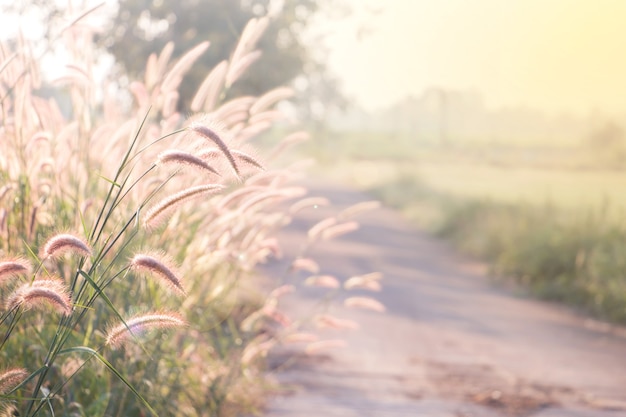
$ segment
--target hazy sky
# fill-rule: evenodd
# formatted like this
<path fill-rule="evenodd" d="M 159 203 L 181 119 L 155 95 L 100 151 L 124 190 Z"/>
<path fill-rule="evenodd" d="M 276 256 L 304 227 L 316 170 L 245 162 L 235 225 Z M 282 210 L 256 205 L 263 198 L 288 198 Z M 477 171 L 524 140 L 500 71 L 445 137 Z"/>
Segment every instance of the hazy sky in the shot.
<path fill-rule="evenodd" d="M 346 21 L 329 23 L 331 53 L 329 59 L 332 68 L 343 80 L 347 91 L 368 109 L 387 105 L 410 93 L 416 94 L 431 86 L 441 86 L 454 89 L 469 89 L 482 92 L 488 105 L 526 105 L 556 112 L 564 110 L 585 113 L 593 109 L 626 114 L 626 0 L 351 0 L 356 14 Z"/>

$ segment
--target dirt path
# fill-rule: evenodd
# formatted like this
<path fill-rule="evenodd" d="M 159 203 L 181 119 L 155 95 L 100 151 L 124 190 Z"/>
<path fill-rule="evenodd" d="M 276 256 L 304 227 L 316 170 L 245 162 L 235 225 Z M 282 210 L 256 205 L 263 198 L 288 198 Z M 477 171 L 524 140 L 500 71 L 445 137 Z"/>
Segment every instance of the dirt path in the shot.
<path fill-rule="evenodd" d="M 380 271 L 385 275 L 383 291 L 375 296 L 388 307 L 386 313 L 347 309 L 336 303 L 328 310 L 334 315 L 359 321 L 360 330 L 328 330 L 327 338 L 345 338 L 349 346 L 313 356 L 303 355 L 297 347 L 275 353 L 270 361 L 277 367 L 275 375 L 284 388 L 270 402 L 267 417 L 371 416 L 379 417 L 414 416 L 440 417 L 538 416 L 626 416 L 626 329 L 606 325 L 577 315 L 562 307 L 528 299 L 494 287 L 485 277 L 484 267 L 468 262 L 442 243 L 412 228 L 391 210 L 381 209 L 359 217 L 361 229 L 336 241 L 317 245 L 310 254 L 322 264 L 322 272 L 342 279 L 365 272 Z M 285 297 L 282 306 L 291 316 L 308 316 L 322 291 L 304 288 Z M 321 209 L 304 213 L 283 236 L 287 259 L 298 247 L 293 230 L 301 231 L 332 212 Z M 338 208 L 368 199 L 362 194 L 339 187 L 312 187 L 311 195 L 325 195 Z M 278 262 L 269 266 L 270 273 L 286 267 Z"/>

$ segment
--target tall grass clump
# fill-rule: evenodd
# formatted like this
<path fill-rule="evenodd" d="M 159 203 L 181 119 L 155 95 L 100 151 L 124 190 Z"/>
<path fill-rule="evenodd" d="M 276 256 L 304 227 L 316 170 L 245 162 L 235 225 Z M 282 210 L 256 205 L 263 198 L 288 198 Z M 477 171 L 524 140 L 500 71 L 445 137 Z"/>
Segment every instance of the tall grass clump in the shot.
<path fill-rule="evenodd" d="M 563 302 L 591 313 L 599 317 L 622 323 L 626 321 L 626 229 L 623 223 L 607 214 L 608 209 L 581 211 L 568 211 L 548 205 L 542 207 L 498 204 L 485 201 L 473 201 L 449 206 L 439 231 L 442 236 L 450 239 L 464 251 L 489 261 L 495 276 L 513 279 L 540 297 Z"/>
<path fill-rule="evenodd" d="M 290 96 L 291 90 L 282 87 L 258 97 L 237 97 L 224 102 L 226 93 L 260 52 L 254 46 L 269 22 L 266 17 L 250 20 L 231 59 L 219 63 L 206 77 L 190 104 L 194 113 L 184 117 L 177 109 L 179 83 L 210 44 L 201 42 L 175 62 L 170 62 L 172 43 L 148 58 L 144 79 L 130 82 L 124 94 L 119 83 L 94 81 L 94 29 L 86 13 L 60 30 L 55 41 L 62 45 L 69 60 L 63 76 L 52 82 L 57 97 L 44 98 L 40 62 L 24 39 L 0 45 L 0 321 L 0 412 L 10 415 L 225 416 L 254 411 L 261 399 L 260 369 L 255 360 L 279 341 L 256 322 L 289 323 L 279 317 L 277 307 L 278 289 L 265 301 L 246 296 L 257 264 L 278 253 L 273 234 L 293 216 L 285 202 L 307 206 L 306 189 L 292 185 L 297 170 L 271 168 L 272 158 L 302 133 L 293 133 L 266 155 L 256 152 L 250 142 L 278 119 L 274 104 Z M 339 228 L 326 231 L 326 239 L 356 229 L 356 224 L 339 222 Z M 352 304 L 367 305 L 368 300 L 352 300 Z M 61 110 L 64 101 L 70 102 L 70 110 Z M 261 309 L 264 320 L 253 320 Z M 383 309 L 371 299 L 370 308 Z"/>

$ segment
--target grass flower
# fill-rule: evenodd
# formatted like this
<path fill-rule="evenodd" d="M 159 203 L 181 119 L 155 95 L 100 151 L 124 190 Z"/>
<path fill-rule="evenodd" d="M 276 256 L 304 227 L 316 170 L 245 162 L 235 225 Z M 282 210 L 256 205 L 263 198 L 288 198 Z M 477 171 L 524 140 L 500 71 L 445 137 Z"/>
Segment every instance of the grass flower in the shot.
<path fill-rule="evenodd" d="M 108 331 L 106 339 L 106 344 L 115 348 L 123 346 L 131 337 L 135 337 L 143 335 L 149 330 L 158 329 L 177 328 L 184 327 L 188 324 L 179 314 L 171 312 L 158 312 L 135 316 L 113 327 Z"/>
<path fill-rule="evenodd" d="M 306 279 L 305 282 L 306 285 L 311 286 L 329 288 L 339 288 L 340 284 L 338 280 L 334 277 L 330 275 L 319 275 L 315 276 L 312 276 Z"/>
<path fill-rule="evenodd" d="M 142 273 L 148 273 L 154 275 L 159 278 L 158 282 L 162 284 L 166 288 L 174 291 L 184 297 L 186 294 L 180 279 L 172 266 L 169 265 L 169 261 L 164 259 L 163 255 L 158 260 L 155 256 L 144 254 L 137 254 L 132 259 L 130 263 L 132 270 Z"/>
<path fill-rule="evenodd" d="M 158 155 L 157 164 L 177 164 L 190 166 L 208 171 L 219 176 L 220 176 L 219 172 L 212 167 L 203 159 L 190 153 L 178 150 L 166 150 Z"/>
<path fill-rule="evenodd" d="M 17 258 L 13 259 L 7 259 L 0 262 L 0 283 L 10 278 L 22 275 L 26 275 L 31 271 L 31 267 L 30 263 L 26 260 L 22 258 Z"/>
<path fill-rule="evenodd" d="M 169 197 L 159 202 L 148 211 L 144 220 L 144 224 L 148 227 L 156 226 L 166 213 L 177 206 L 191 199 L 207 194 L 216 193 L 223 190 L 224 186 L 217 184 L 208 184 L 188 188 Z"/>
<path fill-rule="evenodd" d="M 296 271 L 306 271 L 315 274 L 319 272 L 320 268 L 317 262 L 310 258 L 302 258 L 302 257 L 294 260 L 290 266 L 291 270 Z"/>
<path fill-rule="evenodd" d="M 265 356 L 267 353 L 277 342 L 273 339 L 269 339 L 262 342 L 252 342 L 246 347 L 242 353 L 241 360 L 242 365 L 247 365 L 251 363 L 256 357 L 261 356 Z"/>
<path fill-rule="evenodd" d="M 254 115 L 259 113 L 265 110 L 280 101 L 290 98 L 294 95 L 294 89 L 287 87 L 278 87 L 271 90 L 259 97 L 256 101 L 250 108 L 250 114 Z"/>
<path fill-rule="evenodd" d="M 59 279 L 39 279 L 29 283 L 25 284 L 19 287 L 8 296 L 6 303 L 6 310 L 12 310 L 19 307 L 26 309 L 42 309 L 47 306 L 51 306 L 60 313 L 65 314 L 70 314 L 72 309 L 69 292 L 64 283 Z"/>
<path fill-rule="evenodd" d="M 359 229 L 359 223 L 352 221 L 346 222 L 327 227 L 321 232 L 321 236 L 323 240 L 329 240 L 349 233 Z"/>
<path fill-rule="evenodd" d="M 90 256 L 92 252 L 91 249 L 84 240 L 71 234 L 64 233 L 60 233 L 48 239 L 41 250 L 40 256 L 42 259 L 51 258 L 57 258 L 66 253 L 73 253 L 82 256 Z"/>
<path fill-rule="evenodd" d="M 234 157 L 227 145 L 216 131 L 203 124 L 197 122 L 193 122 L 188 129 L 207 139 L 217 145 L 221 152 L 226 157 L 234 171 L 239 176 L 240 172 Z"/>
<path fill-rule="evenodd" d="M 380 312 L 384 312 L 386 309 L 384 305 L 378 301 L 372 298 L 368 297 L 349 297 L 344 302 L 345 307 L 355 307 L 360 308 L 367 309 Z"/>
<path fill-rule="evenodd" d="M 328 314 L 322 314 L 315 317 L 314 321 L 317 327 L 323 328 L 344 329 L 359 329 L 359 324 L 354 321 L 346 319 L 340 319 L 335 317 Z"/>
<path fill-rule="evenodd" d="M 344 286 L 345 290 L 358 289 L 364 289 L 372 291 L 380 291 L 382 287 L 379 281 L 382 277 L 382 274 L 378 272 L 373 272 L 373 273 L 357 276 L 352 277 L 345 281 Z"/>
<path fill-rule="evenodd" d="M 330 217 L 320 221 L 314 225 L 309 229 L 308 234 L 309 238 L 313 240 L 319 237 L 323 231 L 330 227 L 335 225 L 337 222 L 336 218 Z"/>
<path fill-rule="evenodd" d="M 26 369 L 20 368 L 10 368 L 0 373 L 0 395 L 7 392 L 20 383 L 30 374 Z"/>

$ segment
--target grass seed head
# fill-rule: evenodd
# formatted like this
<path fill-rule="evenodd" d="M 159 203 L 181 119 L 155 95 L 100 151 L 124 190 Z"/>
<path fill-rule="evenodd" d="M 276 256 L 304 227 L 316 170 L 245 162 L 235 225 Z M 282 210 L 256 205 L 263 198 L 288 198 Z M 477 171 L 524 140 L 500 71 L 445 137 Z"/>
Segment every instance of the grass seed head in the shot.
<path fill-rule="evenodd" d="M 384 305 L 378 301 L 372 298 L 368 297 L 349 297 L 344 302 L 345 307 L 353 307 L 367 309 L 380 312 L 384 312 L 386 309 Z"/>
<path fill-rule="evenodd" d="M 191 199 L 202 195 L 220 192 L 224 187 L 218 184 L 207 184 L 188 188 L 162 200 L 151 208 L 147 213 L 143 223 L 147 227 L 155 227 L 169 211 L 174 209 L 177 206 Z"/>
<path fill-rule="evenodd" d="M 49 279 L 39 279 L 23 285 L 19 287 L 7 297 L 6 310 L 12 310 L 16 308 L 21 307 L 27 310 L 32 309 L 42 309 L 49 305 L 60 313 L 70 315 L 72 308 L 69 292 L 64 282 L 59 279 L 51 278 Z"/>
<path fill-rule="evenodd" d="M 229 163 L 237 175 L 238 177 L 240 173 L 238 166 L 233 155 L 223 139 L 217 132 L 216 130 L 210 128 L 204 124 L 196 122 L 194 122 L 189 126 L 189 130 L 190 130 L 214 143 L 219 148 L 222 153 L 227 159 Z"/>
<path fill-rule="evenodd" d="M 115 348 L 121 347 L 133 337 L 141 336 L 148 331 L 156 329 L 178 328 L 187 326 L 186 321 L 178 313 L 172 312 L 156 312 L 135 316 L 113 327 L 108 331 L 106 339 L 106 344 Z"/>
<path fill-rule="evenodd" d="M 74 253 L 83 256 L 90 256 L 92 252 L 91 248 L 87 244 L 84 240 L 71 234 L 64 233 L 60 233 L 48 239 L 41 250 L 40 256 L 42 259 L 51 258 L 57 258 L 66 253 Z"/>
<path fill-rule="evenodd" d="M 26 260 L 21 258 L 17 258 L 13 259 L 7 259 L 0 262 L 0 283 L 13 277 L 22 275 L 26 275 L 31 272 L 31 267 L 30 263 Z"/>
<path fill-rule="evenodd" d="M 11 368 L 4 371 L 0 372 L 0 394 L 3 394 L 9 391 L 23 381 L 29 374 L 28 370 L 21 368 Z"/>
<path fill-rule="evenodd" d="M 182 296 L 186 296 L 186 293 L 182 285 L 180 278 L 174 268 L 170 265 L 170 261 L 164 258 L 164 256 L 156 256 L 145 254 L 136 254 L 131 261 L 131 269 L 141 273 L 146 273 L 154 275 L 158 278 L 158 282 L 167 289 L 172 290 Z"/>
<path fill-rule="evenodd" d="M 219 172 L 208 164 L 205 160 L 200 157 L 184 151 L 176 150 L 168 150 L 159 154 L 157 160 L 157 164 L 173 164 L 184 165 L 205 170 L 217 175 L 220 176 Z"/>

